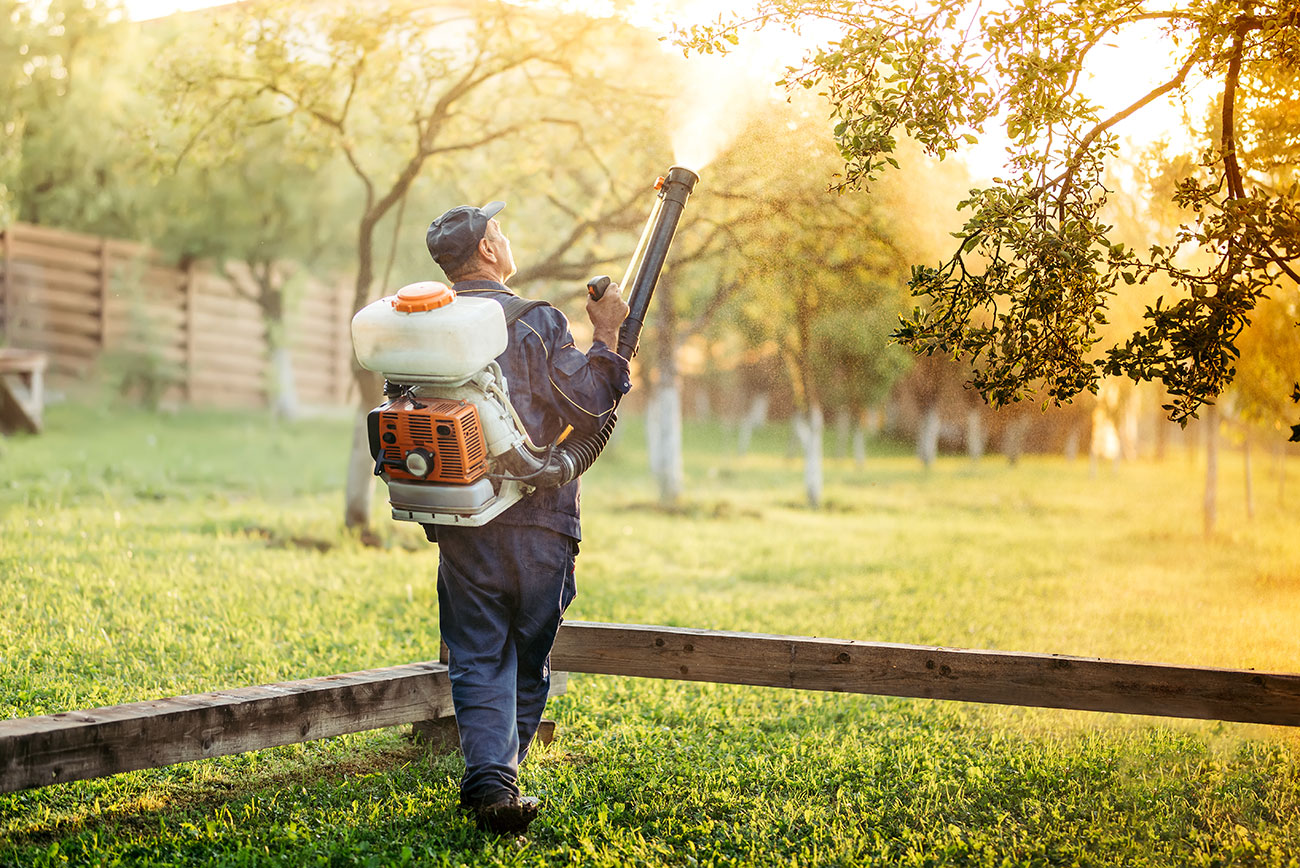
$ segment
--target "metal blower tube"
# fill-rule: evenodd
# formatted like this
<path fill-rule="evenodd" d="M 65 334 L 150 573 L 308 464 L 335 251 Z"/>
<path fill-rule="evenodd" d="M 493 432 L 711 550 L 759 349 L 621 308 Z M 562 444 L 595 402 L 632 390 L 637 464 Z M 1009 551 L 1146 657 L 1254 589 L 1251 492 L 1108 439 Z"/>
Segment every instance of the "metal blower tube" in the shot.
<path fill-rule="evenodd" d="M 628 295 L 629 313 L 620 330 L 617 352 L 629 361 L 635 355 L 649 305 L 685 204 L 699 179 L 698 175 L 689 169 L 674 166 L 666 176 L 629 270 L 634 270 Z M 592 435 L 567 439 L 545 462 L 528 452 L 511 457 L 521 475 L 531 475 L 530 484 L 540 487 L 564 485 L 575 479 L 592 466 L 607 444 L 617 423 L 617 413 L 613 410 L 604 426 Z"/>
<path fill-rule="evenodd" d="M 667 172 L 660 193 L 661 202 L 657 203 L 657 218 L 646 243 L 642 258 L 629 287 L 624 287 L 628 299 L 629 313 L 620 330 L 617 353 L 629 360 L 635 355 L 649 305 L 684 207 L 699 178 L 695 172 L 675 165 Z"/>

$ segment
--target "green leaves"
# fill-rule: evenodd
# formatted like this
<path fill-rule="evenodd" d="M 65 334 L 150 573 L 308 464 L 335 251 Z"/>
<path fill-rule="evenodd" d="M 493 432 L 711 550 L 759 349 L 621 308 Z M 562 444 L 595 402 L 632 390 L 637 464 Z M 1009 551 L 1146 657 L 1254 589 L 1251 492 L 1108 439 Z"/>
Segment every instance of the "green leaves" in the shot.
<path fill-rule="evenodd" d="M 845 6 L 823 0 L 761 3 L 759 18 L 792 24 L 817 18 L 839 26 L 839 36 L 815 55 L 799 75 L 823 84 L 833 107 L 836 136 L 846 164 L 836 189 L 863 189 L 896 163 L 890 158 L 899 136 L 909 136 L 938 158 L 976 142 L 986 123 L 999 122 L 1012 142 L 1006 176 L 961 204 L 972 212 L 959 249 L 941 268 L 915 274 L 911 289 L 930 304 L 928 315 L 911 320 L 895 334 L 919 352 L 963 354 L 973 364 L 975 385 L 995 404 L 1040 391 L 1056 401 L 1095 388 L 1099 373 L 1161 380 L 1176 399 L 1171 415 L 1183 421 L 1222 391 L 1234 376 L 1235 345 L 1257 300 L 1300 270 L 1300 151 L 1296 146 L 1294 99 L 1300 26 L 1291 4 L 1270 0 L 1248 7 L 1175 1 L 1158 11 L 1121 0 L 1016 0 L 989 10 L 973 0 L 935 0 L 913 7 L 872 0 Z M 1144 256 L 1112 241 L 1098 213 L 1108 194 L 1102 171 L 1115 154 L 1120 123 L 1162 96 L 1184 94 L 1193 67 L 1225 89 L 1220 113 L 1202 133 L 1205 152 L 1200 165 L 1181 168 L 1170 199 L 1188 221 L 1169 238 L 1152 239 Z M 1097 45 L 1110 43 L 1144 18 L 1158 20 L 1178 73 L 1151 91 L 1134 90 L 1131 108 L 1106 119 L 1076 89 Z M 1107 298 L 1117 284 L 1135 288 L 1153 279 L 1169 282 L 1183 299 L 1150 313 L 1145 326 L 1126 341 L 1093 354 Z"/>

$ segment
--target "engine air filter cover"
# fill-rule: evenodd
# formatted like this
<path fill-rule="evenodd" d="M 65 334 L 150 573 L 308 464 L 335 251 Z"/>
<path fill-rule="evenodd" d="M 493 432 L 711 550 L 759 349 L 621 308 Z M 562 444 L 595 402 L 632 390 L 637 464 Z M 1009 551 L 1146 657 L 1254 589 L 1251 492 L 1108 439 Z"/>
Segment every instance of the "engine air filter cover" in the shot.
<path fill-rule="evenodd" d="M 378 468 L 386 471 L 390 479 L 436 483 L 468 485 L 484 477 L 487 471 L 486 445 L 476 407 L 469 402 L 450 400 L 415 401 L 404 395 L 371 412 L 368 422 L 372 453 Z M 427 463 L 428 471 L 418 476 L 410 470 L 412 463 L 422 470 Z M 423 461 L 408 463 L 408 457 L 417 452 Z"/>

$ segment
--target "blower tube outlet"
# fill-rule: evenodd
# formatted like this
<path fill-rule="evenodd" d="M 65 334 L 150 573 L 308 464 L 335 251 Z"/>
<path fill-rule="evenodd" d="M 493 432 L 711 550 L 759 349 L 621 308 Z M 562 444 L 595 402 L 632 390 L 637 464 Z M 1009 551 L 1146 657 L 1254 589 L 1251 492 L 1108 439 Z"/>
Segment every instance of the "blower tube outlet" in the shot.
<path fill-rule="evenodd" d="M 675 165 L 669 170 L 660 187 L 659 200 L 653 213 L 653 225 L 648 228 L 648 237 L 644 244 L 644 250 L 629 285 L 624 288 L 630 312 L 620 329 L 617 353 L 630 360 L 635 354 L 648 309 L 681 215 L 688 199 L 700 177 L 695 172 Z"/>

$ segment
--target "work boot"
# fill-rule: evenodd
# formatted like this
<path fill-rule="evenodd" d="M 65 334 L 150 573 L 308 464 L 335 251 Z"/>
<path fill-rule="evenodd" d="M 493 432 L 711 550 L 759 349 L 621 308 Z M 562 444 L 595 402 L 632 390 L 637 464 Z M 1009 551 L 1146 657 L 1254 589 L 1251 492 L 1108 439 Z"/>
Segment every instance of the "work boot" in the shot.
<path fill-rule="evenodd" d="M 481 805 L 473 808 L 479 830 L 499 835 L 523 835 L 540 810 L 540 800 L 535 797 L 521 797 L 509 796 L 489 805 Z"/>

